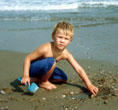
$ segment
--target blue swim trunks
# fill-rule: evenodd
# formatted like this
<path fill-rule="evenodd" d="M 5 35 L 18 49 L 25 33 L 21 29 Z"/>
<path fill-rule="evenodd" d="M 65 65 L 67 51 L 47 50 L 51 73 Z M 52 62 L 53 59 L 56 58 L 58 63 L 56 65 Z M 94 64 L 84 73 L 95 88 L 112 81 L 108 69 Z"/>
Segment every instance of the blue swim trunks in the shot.
<path fill-rule="evenodd" d="M 30 77 L 42 77 L 42 75 L 46 75 L 46 73 L 50 70 L 53 65 L 55 61 L 55 58 L 51 57 L 47 58 L 39 60 L 38 60 L 31 62 L 30 69 L 29 73 Z M 65 73 L 60 69 L 57 67 L 56 66 L 50 78 L 51 80 L 55 79 L 53 80 L 65 80 L 66 81 L 67 80 L 67 76 L 66 73 Z"/>

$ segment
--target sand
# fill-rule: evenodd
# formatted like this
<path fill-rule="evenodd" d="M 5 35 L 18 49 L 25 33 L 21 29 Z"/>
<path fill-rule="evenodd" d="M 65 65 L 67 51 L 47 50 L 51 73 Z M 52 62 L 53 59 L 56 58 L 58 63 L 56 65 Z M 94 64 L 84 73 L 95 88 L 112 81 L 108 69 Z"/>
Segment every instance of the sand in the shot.
<path fill-rule="evenodd" d="M 94 84 L 99 88 L 99 92 L 97 96 L 95 97 L 91 97 L 89 92 L 87 90 L 83 82 L 76 74 L 70 65 L 65 61 L 60 62 L 57 66 L 58 66 L 68 73 L 68 75 L 69 79 L 67 83 L 63 84 L 56 84 L 58 88 L 54 90 L 49 91 L 42 88 L 39 88 L 39 89 L 36 93 L 32 95 L 27 91 L 27 87 L 20 84 L 17 79 L 20 76 L 22 76 L 23 66 L 23 62 L 26 55 L 26 54 L 22 53 L 6 51 L 0 51 L 0 110 L 89 110 L 117 110 L 118 106 L 118 85 L 117 87 L 118 81 L 118 64 L 114 64 L 110 62 L 90 60 L 84 59 L 80 59 L 79 62 L 83 67 L 86 71 L 89 77 L 93 83 Z"/>

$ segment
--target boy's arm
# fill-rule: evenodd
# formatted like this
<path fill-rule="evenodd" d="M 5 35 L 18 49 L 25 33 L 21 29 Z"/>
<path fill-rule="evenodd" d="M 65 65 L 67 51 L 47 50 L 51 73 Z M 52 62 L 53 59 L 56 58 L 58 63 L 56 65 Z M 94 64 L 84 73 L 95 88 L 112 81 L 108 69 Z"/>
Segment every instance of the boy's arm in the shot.
<path fill-rule="evenodd" d="M 27 81 L 30 86 L 29 72 L 29 70 L 31 62 L 32 61 L 37 59 L 44 55 L 47 50 L 46 50 L 45 46 L 42 46 L 40 47 L 33 52 L 26 56 L 25 61 L 24 59 L 23 73 L 24 76 L 23 77 L 21 83 L 26 85 Z"/>
<path fill-rule="evenodd" d="M 68 62 L 69 62 L 77 73 L 82 79 L 85 83 L 90 92 L 94 95 L 96 95 L 98 91 L 98 88 L 93 85 L 92 84 L 87 75 L 83 68 L 82 68 L 74 58 L 68 51 L 67 54 L 66 54 Z"/>

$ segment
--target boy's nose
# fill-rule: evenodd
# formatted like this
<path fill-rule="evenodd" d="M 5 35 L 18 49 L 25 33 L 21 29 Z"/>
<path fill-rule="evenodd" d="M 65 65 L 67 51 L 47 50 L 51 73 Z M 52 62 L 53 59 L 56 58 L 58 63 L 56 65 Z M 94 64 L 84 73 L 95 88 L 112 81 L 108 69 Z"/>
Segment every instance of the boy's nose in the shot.
<path fill-rule="evenodd" d="M 61 42 L 64 42 L 64 39 L 61 39 Z"/>

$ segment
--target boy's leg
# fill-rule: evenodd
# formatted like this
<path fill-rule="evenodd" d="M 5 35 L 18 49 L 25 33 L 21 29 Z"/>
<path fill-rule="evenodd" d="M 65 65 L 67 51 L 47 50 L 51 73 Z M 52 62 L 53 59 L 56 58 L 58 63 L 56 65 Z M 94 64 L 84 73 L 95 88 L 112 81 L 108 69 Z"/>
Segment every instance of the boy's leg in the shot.
<path fill-rule="evenodd" d="M 52 89 L 56 89 L 57 87 L 53 84 L 50 82 L 49 83 L 49 79 L 53 72 L 55 67 L 56 67 L 56 62 L 54 62 L 53 66 L 51 68 L 46 74 L 47 75 L 43 75 L 39 83 L 39 86 L 46 89 L 51 90 Z"/>
<path fill-rule="evenodd" d="M 61 70 L 60 68 L 56 67 L 53 72 L 52 76 L 50 77 L 49 81 L 53 83 L 66 83 L 67 79 L 68 79 L 66 73 Z"/>
<path fill-rule="evenodd" d="M 39 82 L 39 86 L 50 90 L 51 89 L 53 89 L 57 87 L 48 81 L 48 80 L 52 74 L 54 70 L 55 66 L 56 68 L 56 63 L 54 58 L 50 57 L 51 58 L 47 58 L 40 60 L 32 62 L 30 68 L 30 76 L 31 82 Z"/>

